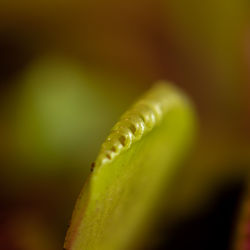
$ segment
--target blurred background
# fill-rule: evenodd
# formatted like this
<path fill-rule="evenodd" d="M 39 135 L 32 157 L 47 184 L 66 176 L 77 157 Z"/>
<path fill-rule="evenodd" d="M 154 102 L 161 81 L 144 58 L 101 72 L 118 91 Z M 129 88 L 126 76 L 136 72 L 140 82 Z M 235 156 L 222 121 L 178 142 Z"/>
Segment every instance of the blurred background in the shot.
<path fill-rule="evenodd" d="M 173 82 L 187 93 L 195 105 L 200 125 L 196 145 L 192 155 L 175 182 L 171 199 L 166 201 L 165 218 L 145 244 L 144 249 L 216 249 L 229 249 L 250 163 L 250 27 L 249 4 L 247 0 L 135 0 L 119 1 L 111 0 L 59 1 L 1 0 L 0 5 L 0 100 L 1 104 L 0 145 L 1 164 L 0 169 L 0 250 L 53 250 L 62 249 L 65 235 L 75 202 L 99 149 L 109 130 L 119 117 L 136 98 L 158 80 L 165 79 Z"/>

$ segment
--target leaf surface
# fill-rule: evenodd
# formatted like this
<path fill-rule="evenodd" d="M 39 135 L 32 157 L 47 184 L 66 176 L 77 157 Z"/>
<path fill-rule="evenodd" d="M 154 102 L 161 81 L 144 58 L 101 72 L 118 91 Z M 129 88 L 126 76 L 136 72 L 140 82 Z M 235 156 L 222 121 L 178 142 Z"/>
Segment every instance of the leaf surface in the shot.
<path fill-rule="evenodd" d="M 195 127 L 193 110 L 187 98 L 178 90 L 170 84 L 158 83 L 127 111 L 113 128 L 102 146 L 99 154 L 94 164 L 93 170 L 86 183 L 78 199 L 65 242 L 65 249 L 70 250 L 113 250 L 133 249 L 141 240 L 150 227 L 157 216 L 161 203 L 171 202 L 167 198 L 167 189 L 173 179 L 178 167 L 192 144 Z"/>

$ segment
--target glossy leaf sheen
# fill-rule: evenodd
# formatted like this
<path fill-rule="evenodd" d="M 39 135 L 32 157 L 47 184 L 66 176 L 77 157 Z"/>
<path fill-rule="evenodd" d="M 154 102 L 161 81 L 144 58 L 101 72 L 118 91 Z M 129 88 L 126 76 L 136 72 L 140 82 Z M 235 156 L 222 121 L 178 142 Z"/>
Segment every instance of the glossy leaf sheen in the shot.
<path fill-rule="evenodd" d="M 170 84 L 158 83 L 126 112 L 115 126 L 102 146 L 99 154 L 95 162 L 95 166 L 78 199 L 66 239 L 65 248 L 72 250 L 113 250 L 132 249 L 138 243 L 150 226 L 156 215 L 162 199 L 165 204 L 167 197 L 167 189 L 179 164 L 184 157 L 191 145 L 194 131 L 194 118 L 191 106 L 185 96 Z"/>

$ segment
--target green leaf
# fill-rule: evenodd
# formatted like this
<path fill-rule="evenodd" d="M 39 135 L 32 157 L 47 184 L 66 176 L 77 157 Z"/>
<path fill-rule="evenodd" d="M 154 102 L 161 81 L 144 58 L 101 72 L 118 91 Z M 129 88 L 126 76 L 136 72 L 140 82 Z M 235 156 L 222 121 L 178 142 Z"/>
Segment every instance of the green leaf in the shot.
<path fill-rule="evenodd" d="M 72 250 L 91 250 L 95 249 L 109 250 L 132 249 L 140 243 L 141 239 L 150 228 L 161 206 L 167 199 L 167 190 L 180 164 L 189 150 L 193 140 L 195 125 L 192 108 L 187 98 L 170 84 L 158 83 L 126 112 L 112 129 L 110 134 L 102 146 L 94 165 L 93 171 L 87 181 L 78 199 L 66 239 L 65 248 Z"/>

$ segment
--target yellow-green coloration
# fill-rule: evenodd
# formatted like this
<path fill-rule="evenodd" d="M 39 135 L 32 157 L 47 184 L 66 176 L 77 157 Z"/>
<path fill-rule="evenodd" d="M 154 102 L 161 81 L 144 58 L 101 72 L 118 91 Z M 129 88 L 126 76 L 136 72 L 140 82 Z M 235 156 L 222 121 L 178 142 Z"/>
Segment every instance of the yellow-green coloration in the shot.
<path fill-rule="evenodd" d="M 170 84 L 158 83 L 126 112 L 112 129 L 110 134 L 104 143 L 98 156 L 92 173 L 86 183 L 78 199 L 66 239 L 65 246 L 67 250 L 131 250 L 141 244 L 141 240 L 150 227 L 157 216 L 162 202 L 166 204 L 168 197 L 167 189 L 179 164 L 183 162 L 184 157 L 191 146 L 195 127 L 193 111 L 186 97 Z"/>

